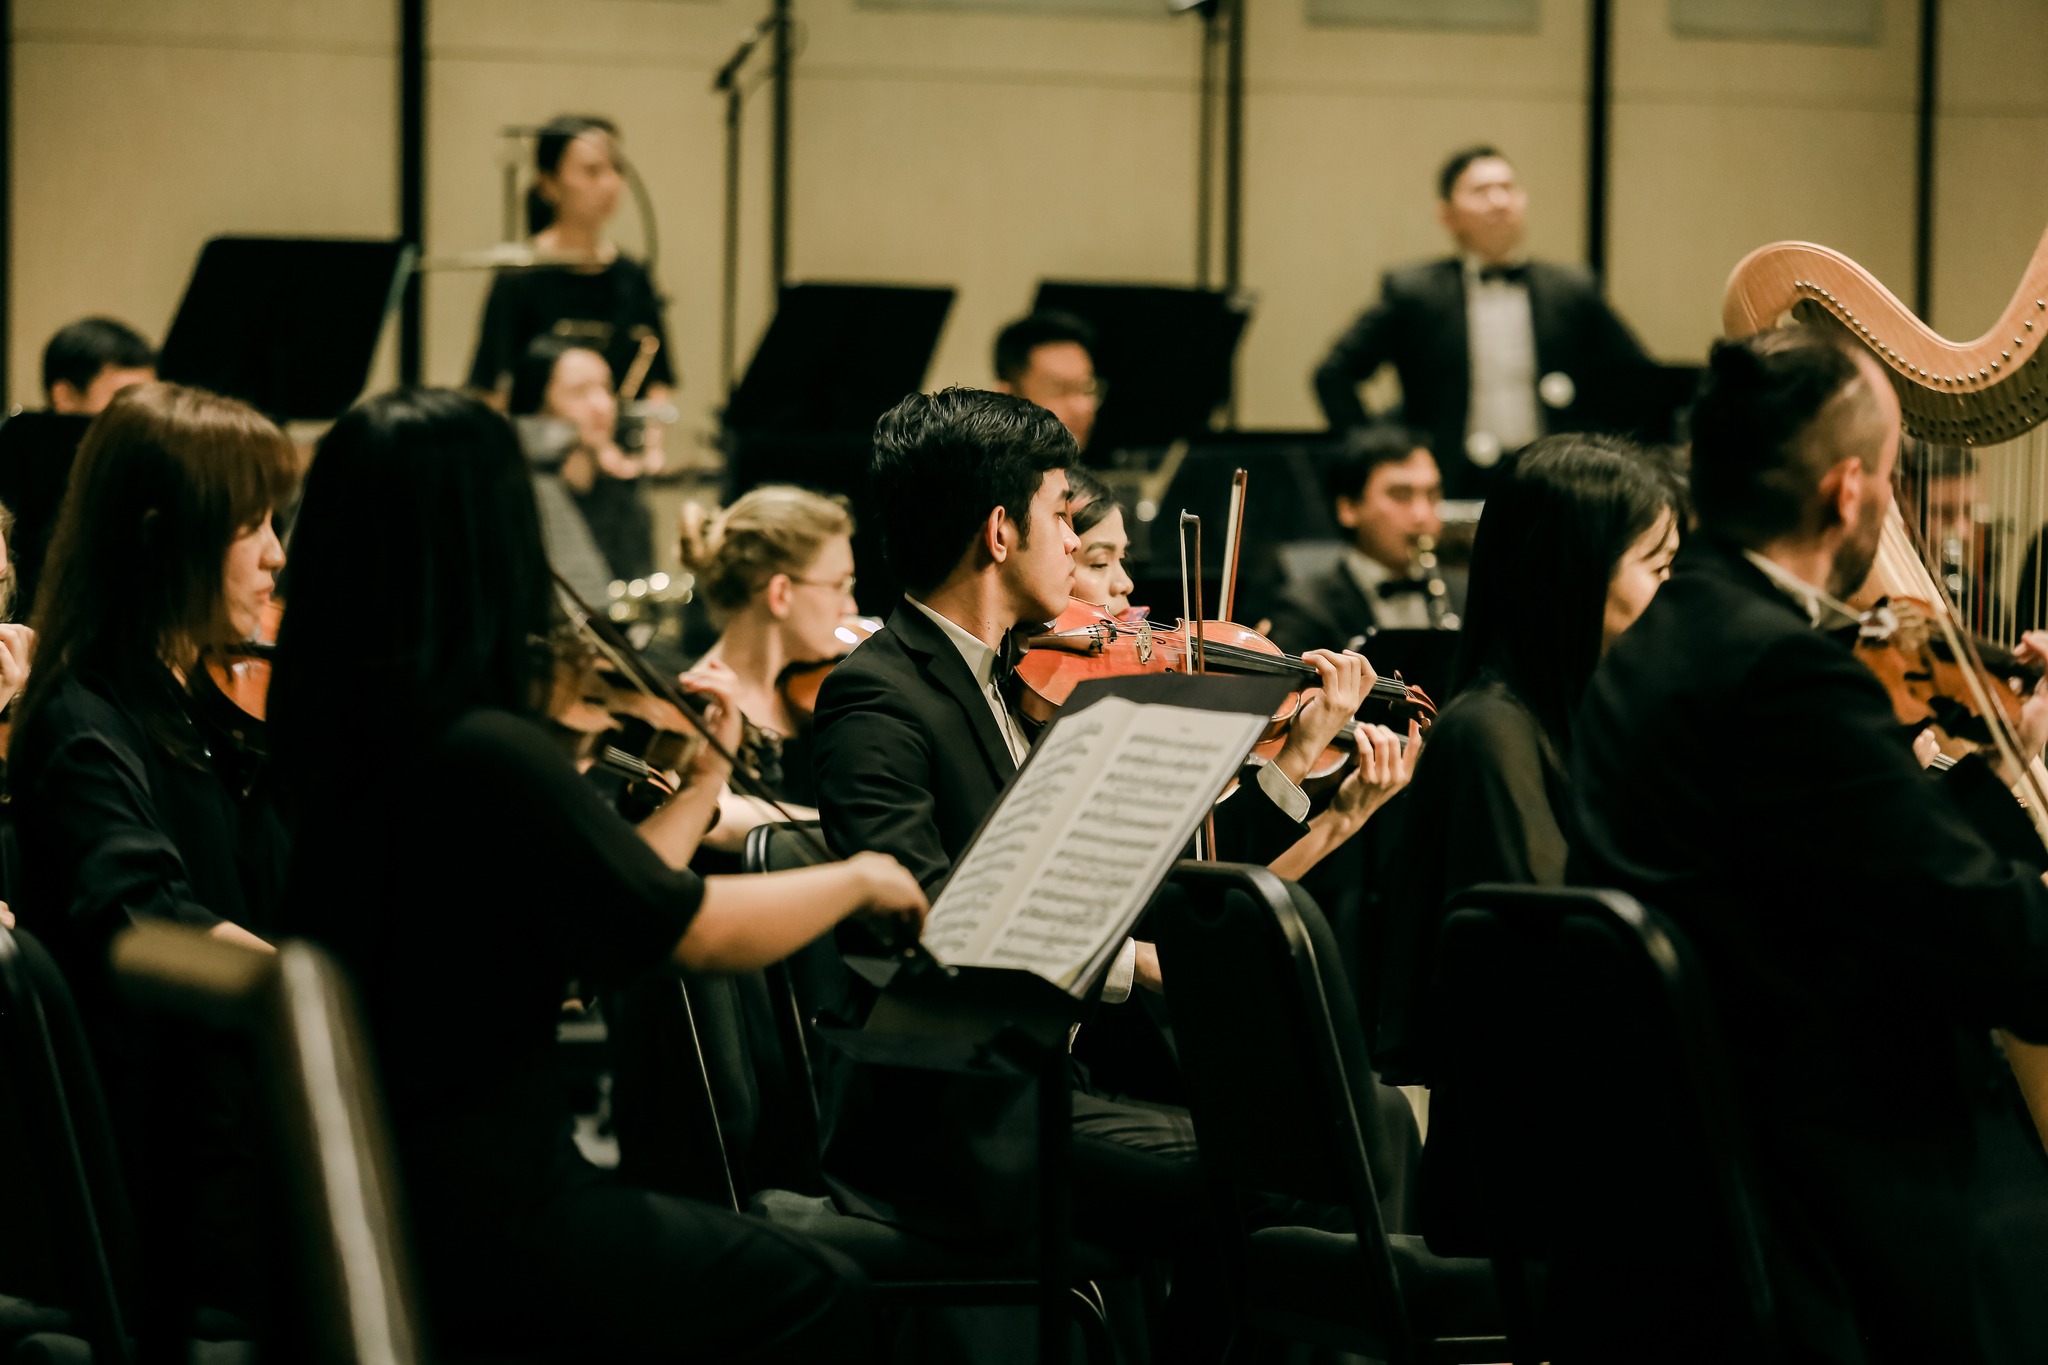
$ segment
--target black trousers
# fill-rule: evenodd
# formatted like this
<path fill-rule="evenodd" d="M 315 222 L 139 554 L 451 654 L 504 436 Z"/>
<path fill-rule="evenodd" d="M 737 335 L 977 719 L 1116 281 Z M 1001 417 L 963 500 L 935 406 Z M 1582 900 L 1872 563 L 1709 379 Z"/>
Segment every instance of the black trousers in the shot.
<path fill-rule="evenodd" d="M 857 1266 L 831 1250 L 757 1219 L 632 1186 L 586 1166 L 572 1151 L 561 1158 L 553 1188 L 511 1220 L 483 1214 L 473 1222 L 455 1208 L 439 1208 L 420 1220 L 421 1278 L 441 1353 L 506 1352 L 563 1361 L 762 1362 L 866 1361 L 875 1358 L 879 1333 L 867 1284 Z"/>

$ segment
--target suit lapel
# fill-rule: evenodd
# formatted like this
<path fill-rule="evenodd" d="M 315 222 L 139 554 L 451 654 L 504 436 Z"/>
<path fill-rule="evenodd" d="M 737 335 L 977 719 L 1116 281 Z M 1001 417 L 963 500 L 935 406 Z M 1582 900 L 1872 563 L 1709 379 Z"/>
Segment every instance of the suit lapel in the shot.
<path fill-rule="evenodd" d="M 984 694 L 980 690 L 955 644 L 920 611 L 906 603 L 895 609 L 887 624 L 936 690 L 951 698 L 961 710 L 981 750 L 991 775 L 999 788 L 1015 773 L 1016 765 Z"/>
<path fill-rule="evenodd" d="M 1526 278 L 1537 367 L 1539 377 L 1566 368 L 1561 359 L 1566 350 L 1566 300 L 1559 278 L 1541 263 L 1532 262 Z"/>
<path fill-rule="evenodd" d="M 1454 257 L 1439 264 L 1437 288 L 1443 293 L 1438 312 L 1443 326 L 1443 381 L 1456 396 L 1458 408 L 1462 413 L 1468 400 L 1471 379 L 1469 345 L 1469 326 L 1465 282 L 1462 261 Z"/>

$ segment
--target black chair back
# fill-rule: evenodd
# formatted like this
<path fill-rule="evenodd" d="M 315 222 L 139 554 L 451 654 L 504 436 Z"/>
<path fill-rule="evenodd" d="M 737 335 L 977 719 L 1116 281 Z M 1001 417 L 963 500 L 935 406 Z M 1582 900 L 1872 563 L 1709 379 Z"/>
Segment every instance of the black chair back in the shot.
<path fill-rule="evenodd" d="M 1417 1148 L 1414 1118 L 1403 1095 L 1375 1080 L 1332 933 L 1311 897 L 1261 867 L 1182 863 L 1146 923 L 1156 935 L 1177 1039 L 1186 1071 L 1205 1170 L 1229 1192 L 1232 1207 L 1278 1199 L 1300 1206 L 1299 1222 L 1316 1222 L 1337 1210 L 1357 1234 L 1374 1315 L 1396 1340 L 1406 1339 L 1408 1320 L 1386 1234 L 1405 1229 L 1405 1190 Z"/>
<path fill-rule="evenodd" d="M 272 1119 L 297 1310 L 279 1330 L 277 1357 L 344 1365 L 408 1365 L 424 1358 L 416 1297 L 402 1231 L 401 1200 L 387 1124 L 367 1041 L 346 979 L 331 958 L 309 943 L 288 939 L 269 955 L 221 943 L 196 929 L 154 923 L 127 930 L 114 942 L 113 963 L 118 983 L 139 1005 L 245 1032 L 259 1044 L 265 1094 Z"/>
<path fill-rule="evenodd" d="M 1684 937 L 1665 919 L 1615 891 L 1479 886 L 1454 897 L 1440 933 L 1432 995 L 1442 1034 L 1424 1190 L 1424 1227 L 1434 1251 L 1492 1257 L 1511 1293 L 1528 1261 L 1547 1262 L 1547 1301 L 1538 1342 L 1557 1359 L 1770 1360 L 1779 1350 L 1739 1101 L 1713 1006 Z M 1534 1322 L 1536 1308 L 1525 1299 L 1520 1316 Z"/>
<path fill-rule="evenodd" d="M 0 1285 L 10 1293 L 32 1292 L 71 1312 L 74 1330 L 103 1362 L 126 1362 L 134 1357 L 126 1305 L 136 1303 L 136 1237 L 104 1096 L 74 999 L 54 959 L 30 932 L 0 928 L 0 1112 L 0 1120 L 19 1141 L 16 1158 L 0 1176 L 9 1184 L 8 1264 L 46 1271 L 45 1283 Z"/>

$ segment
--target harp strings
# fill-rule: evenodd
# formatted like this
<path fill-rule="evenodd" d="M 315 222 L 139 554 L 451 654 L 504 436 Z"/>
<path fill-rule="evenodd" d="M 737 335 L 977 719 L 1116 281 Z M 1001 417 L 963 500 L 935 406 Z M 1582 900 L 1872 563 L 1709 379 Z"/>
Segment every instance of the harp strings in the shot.
<path fill-rule="evenodd" d="M 1994 446 L 1957 447 L 1914 441 L 1900 467 L 1899 504 L 1912 527 L 1927 570 L 1947 589 L 1967 630 L 2006 647 L 2016 646 L 2023 631 L 2048 627 L 2048 427 L 2038 427 L 2013 441 Z"/>

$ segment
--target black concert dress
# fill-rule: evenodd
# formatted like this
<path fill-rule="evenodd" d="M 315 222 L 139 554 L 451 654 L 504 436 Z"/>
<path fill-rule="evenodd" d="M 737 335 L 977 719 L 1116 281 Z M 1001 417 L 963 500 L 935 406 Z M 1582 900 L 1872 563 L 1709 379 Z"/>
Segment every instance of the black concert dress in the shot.
<path fill-rule="evenodd" d="M 474 390 L 495 391 L 509 380 L 533 339 L 546 333 L 558 333 L 582 340 L 606 356 L 616 382 L 623 380 L 638 350 L 643 327 L 660 341 L 643 387 L 676 385 L 659 294 L 644 265 L 621 254 L 599 271 L 559 267 L 501 272 L 494 278 L 481 321 L 479 339 L 468 382 Z"/>

